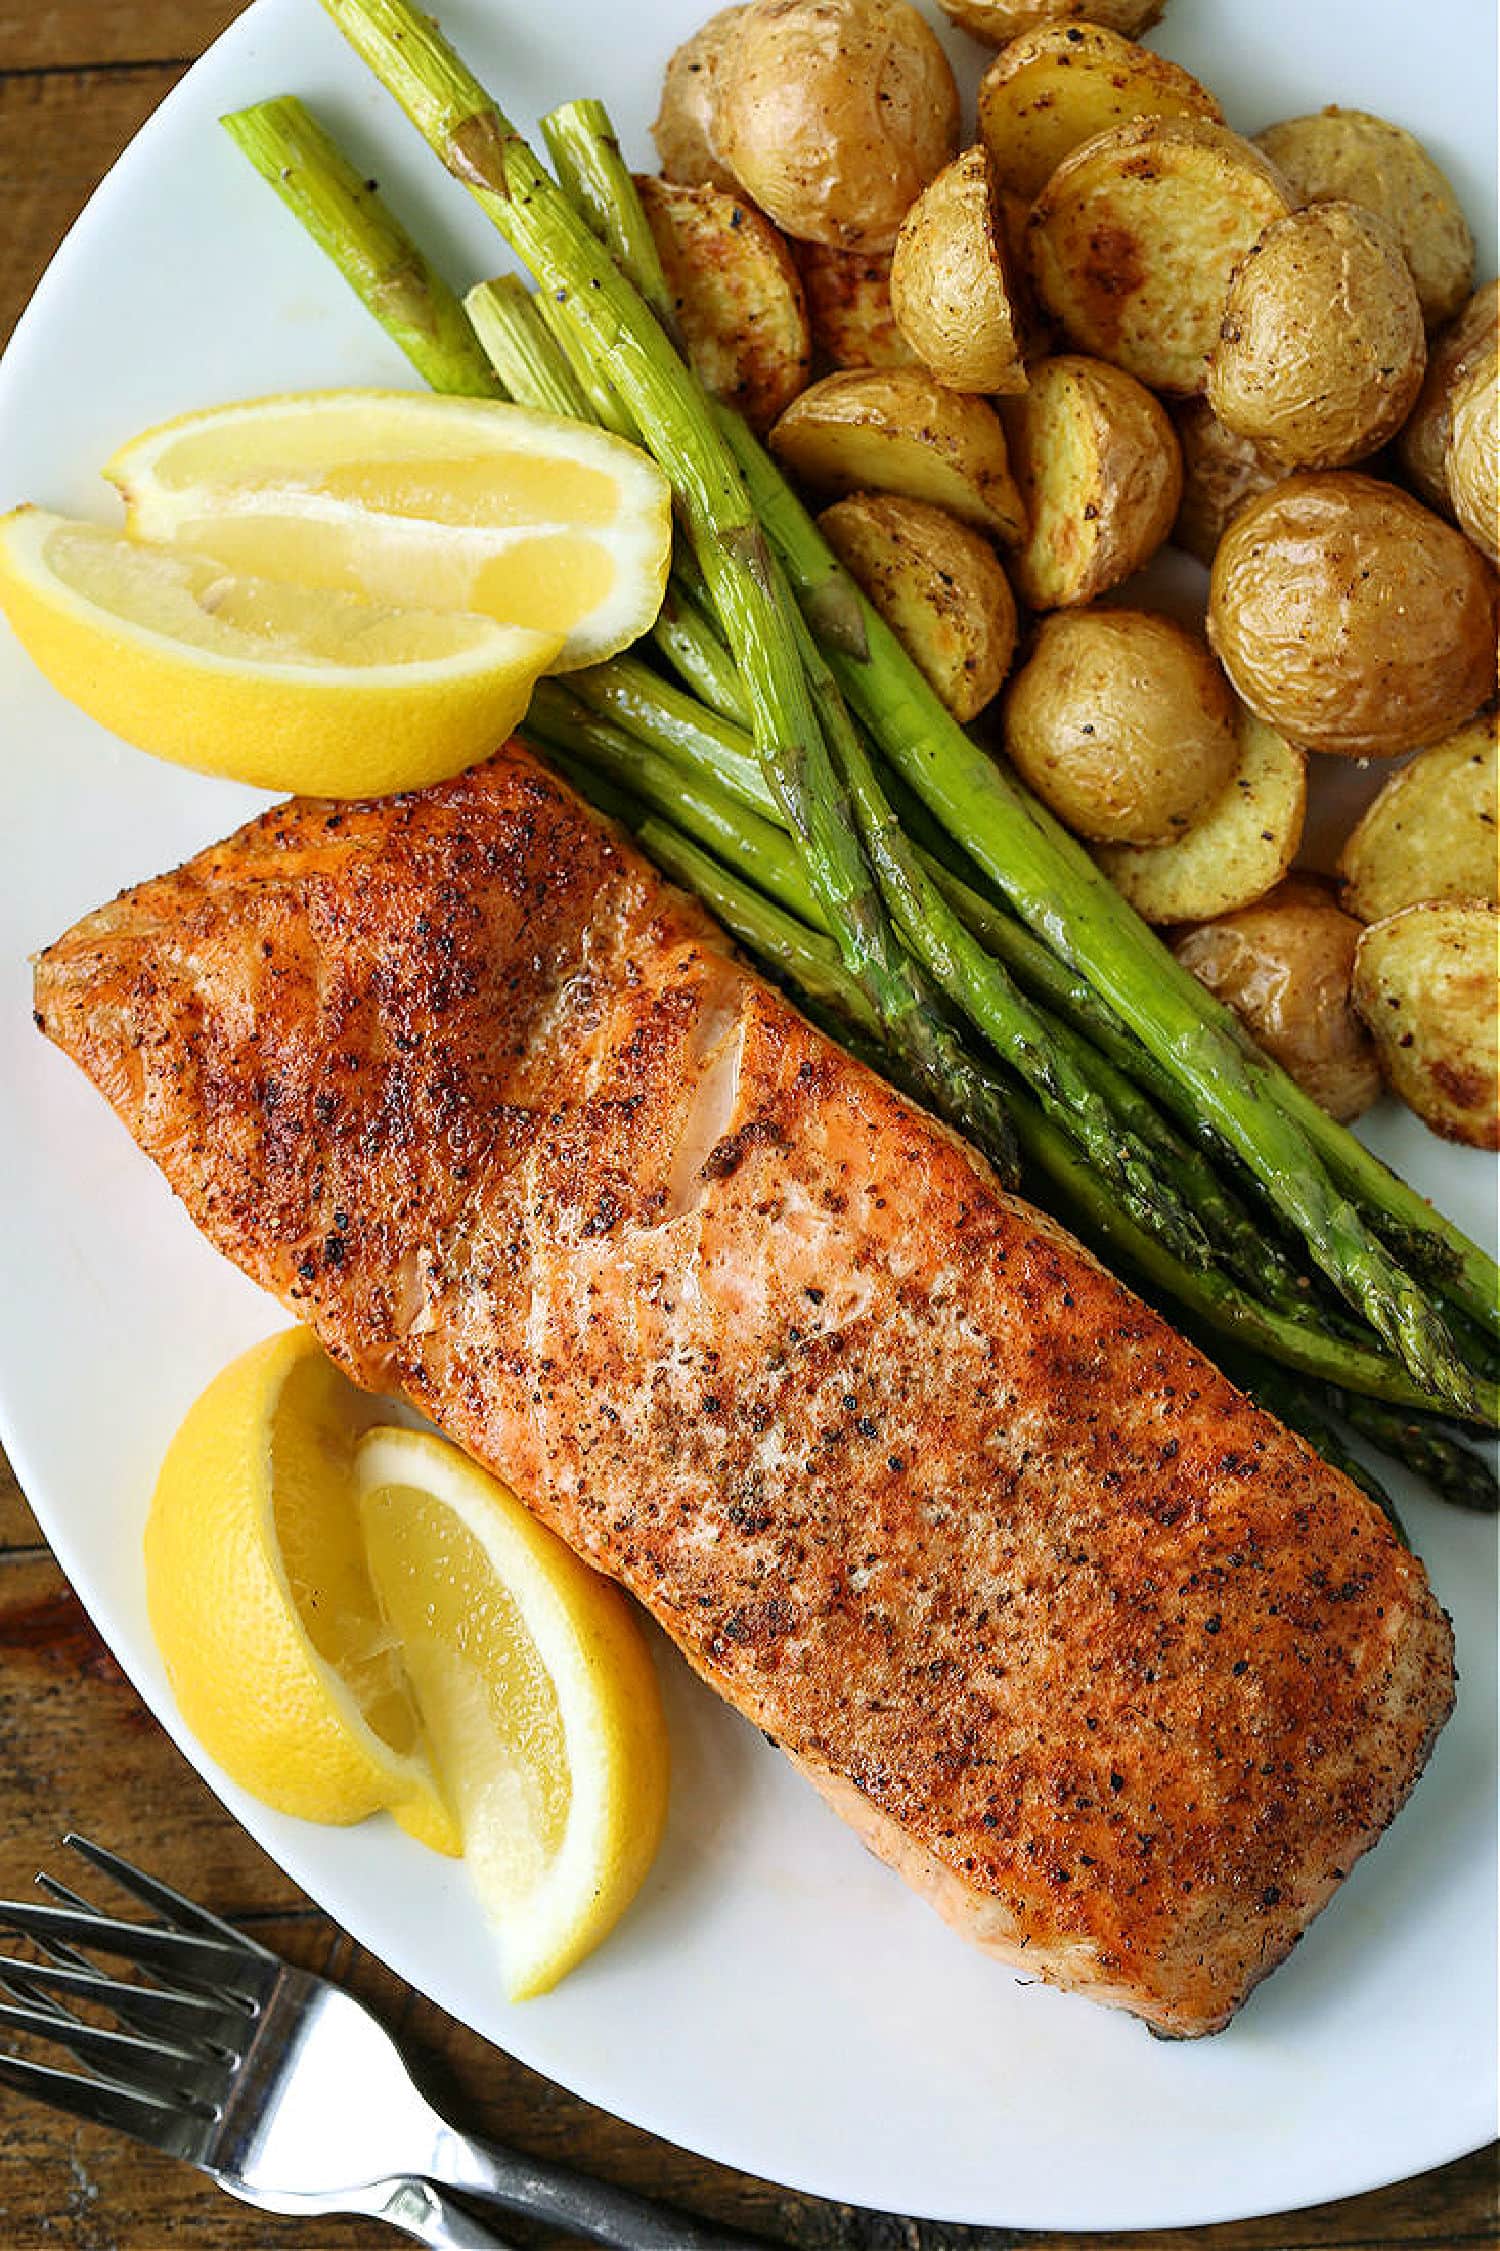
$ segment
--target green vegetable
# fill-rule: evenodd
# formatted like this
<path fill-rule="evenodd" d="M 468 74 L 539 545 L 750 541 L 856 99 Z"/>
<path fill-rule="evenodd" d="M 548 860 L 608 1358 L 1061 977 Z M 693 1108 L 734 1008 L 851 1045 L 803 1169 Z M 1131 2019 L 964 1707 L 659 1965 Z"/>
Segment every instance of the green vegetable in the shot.
<path fill-rule="evenodd" d="M 299 99 L 285 95 L 224 116 L 220 123 L 431 387 L 440 392 L 474 396 L 499 396 L 499 387 L 459 299 L 380 199 L 375 185 L 360 174 Z"/>

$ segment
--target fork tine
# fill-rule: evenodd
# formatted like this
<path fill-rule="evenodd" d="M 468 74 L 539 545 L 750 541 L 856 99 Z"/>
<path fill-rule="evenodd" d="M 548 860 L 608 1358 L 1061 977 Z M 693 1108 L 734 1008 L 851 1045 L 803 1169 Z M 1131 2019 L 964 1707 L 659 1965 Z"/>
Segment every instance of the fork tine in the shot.
<path fill-rule="evenodd" d="M 180 2137 L 172 2130 L 182 2122 L 179 2106 L 151 2095 L 14 2056 L 0 2049 L 0 2084 L 90 2122 L 109 2127 L 155 2147 L 178 2150 Z"/>
<path fill-rule="evenodd" d="M 43 1972 L 40 1965 L 0 1957 L 0 1990 L 25 2003 L 46 2010 L 60 2022 L 78 2022 L 77 2014 L 54 1995 L 44 1992 L 36 1981 Z"/>
<path fill-rule="evenodd" d="M 171 2098 L 176 2106 L 212 2118 L 216 2106 L 199 2091 L 204 2072 L 215 2068 L 201 2056 L 162 2041 L 144 2040 L 132 2034 L 100 2028 L 75 2020 L 64 2022 L 48 2011 L 0 2003 L 0 2027 L 65 2046 L 80 2062 L 109 2080 L 137 2091 L 158 2093 Z"/>
<path fill-rule="evenodd" d="M 90 1967 L 85 1957 L 75 1949 L 56 1939 L 47 1939 L 37 1934 L 33 1941 L 50 1959 L 64 1965 L 82 1968 Z M 59 1903 L 71 1906 L 82 1912 L 91 1912 L 87 1902 L 53 1879 L 44 1871 L 38 1871 L 35 1880 L 38 1886 L 49 1893 Z"/>
<path fill-rule="evenodd" d="M 35 1902 L 0 1901 L 0 1923 L 43 1943 L 60 1941 L 127 1959 L 152 1972 L 165 1972 L 169 1979 L 234 1991 L 254 2007 L 258 1998 L 253 1990 L 247 1991 L 247 1972 L 259 1972 L 259 1961 L 247 1962 L 243 1948 L 208 1937 L 110 1918 L 91 1911 Z"/>
<path fill-rule="evenodd" d="M 34 2005 L 51 2007 L 64 2017 L 74 2016 L 55 1996 L 64 1993 L 113 2011 L 123 2022 L 150 2035 L 162 2035 L 179 2045 L 219 2047 L 242 2036 L 250 2028 L 248 2012 L 205 1995 L 127 1983 L 87 1968 L 33 1964 L 0 1955 L 0 1985 Z"/>
<path fill-rule="evenodd" d="M 220 1938 L 271 1963 L 277 1959 L 266 1948 L 206 1909 L 104 1847 L 76 1833 L 68 1831 L 61 1841 L 142 1903 L 155 1910 L 180 1931 Z"/>

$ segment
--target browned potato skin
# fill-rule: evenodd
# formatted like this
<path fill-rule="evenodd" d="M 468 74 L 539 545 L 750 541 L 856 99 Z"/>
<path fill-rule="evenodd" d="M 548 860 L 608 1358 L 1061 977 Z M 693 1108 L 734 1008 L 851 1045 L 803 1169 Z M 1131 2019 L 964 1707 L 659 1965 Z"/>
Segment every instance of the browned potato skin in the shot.
<path fill-rule="evenodd" d="M 1446 479 L 1460 527 L 1492 562 L 1500 561 L 1500 353 L 1493 347 L 1477 359 L 1455 388 L 1452 398 L 1450 433 L 1445 456 Z"/>
<path fill-rule="evenodd" d="M 1082 17 L 1135 39 L 1160 19 L 1167 0 L 938 0 L 945 14 L 957 25 L 988 45 L 998 47 L 1043 24 L 1076 20 Z"/>
<path fill-rule="evenodd" d="M 1453 395 L 1477 360 L 1493 349 L 1500 332 L 1500 284 L 1492 280 L 1476 293 L 1448 327 L 1432 342 L 1425 380 L 1412 413 L 1398 439 L 1397 452 L 1403 468 L 1419 496 L 1431 507 L 1451 516 L 1454 507 L 1447 483 L 1446 463 Z"/>
<path fill-rule="evenodd" d="M 952 70 L 932 29 L 906 0 L 751 0 L 733 29 L 719 69 L 713 132 L 720 155 L 748 194 L 788 235 L 841 248 L 888 249 L 915 196 L 957 152 L 959 101 Z"/>
<path fill-rule="evenodd" d="M 1351 1004 L 1351 986 L 1361 926 L 1341 910 L 1321 886 L 1293 877 L 1250 907 L 1182 932 L 1171 941 L 1174 954 L 1205 986 L 1234 1011 L 1254 1039 L 1332 1116 L 1346 1124 L 1361 1115 L 1379 1096 L 1382 1084 L 1374 1045 Z"/>
<path fill-rule="evenodd" d="M 1412 273 L 1427 326 L 1436 327 L 1456 314 L 1473 286 L 1474 240 L 1452 186 L 1420 142 L 1404 128 L 1370 114 L 1331 106 L 1321 113 L 1276 124 L 1255 139 L 1288 180 L 1299 202 L 1349 201 L 1378 212 L 1393 228 Z"/>
<path fill-rule="evenodd" d="M 794 475 L 816 490 L 837 494 L 872 488 L 927 501 L 1014 544 L 1026 533 L 1024 513 L 1010 468 L 1003 430 L 993 408 L 978 398 L 947 390 L 924 368 L 847 369 L 821 379 L 795 399 L 770 432 L 770 447 Z"/>
<path fill-rule="evenodd" d="M 1203 390 L 1232 271 L 1266 226 L 1293 208 L 1291 194 L 1263 153 L 1225 127 L 1197 118 L 1137 118 L 1087 140 L 1064 158 L 1033 206 L 1029 223 L 1030 271 L 1039 302 L 1076 348 L 1121 366 L 1154 389 L 1190 396 Z"/>
<path fill-rule="evenodd" d="M 897 328 L 890 301 L 890 256 L 875 251 L 841 251 L 820 244 L 802 243 L 795 246 L 816 350 L 839 368 L 912 366 L 916 358 Z"/>
<path fill-rule="evenodd" d="M 978 124 L 1001 186 L 1032 201 L 1070 151 L 1099 132 L 1142 115 L 1196 117 L 1223 123 L 1223 113 L 1215 97 L 1184 69 L 1096 21 L 1047 23 L 1010 41 L 986 71 L 978 92 Z"/>
<path fill-rule="evenodd" d="M 1014 393 L 1026 387 L 1014 293 L 1002 237 L 994 175 L 985 149 L 974 145 L 944 168 L 913 203 L 898 232 L 890 270 L 890 300 L 897 327 L 916 358 L 950 389 L 981 394 Z"/>
<path fill-rule="evenodd" d="M 1010 668 L 1017 638 L 1017 611 L 1009 583 L 990 545 L 981 535 L 942 510 L 922 502 L 890 495 L 856 494 L 834 504 L 817 519 L 824 536 L 959 723 L 969 723 L 994 698 Z"/>
<path fill-rule="evenodd" d="M 1146 845 L 1166 843 L 1186 831 L 1229 781 L 1238 763 L 1234 699 L 1207 650 L 1197 638 L 1166 617 L 1114 608 L 1060 611 L 1043 620 L 1026 662 L 1006 692 L 1005 746 L 1020 775 L 1067 825 L 1093 842 Z"/>
<path fill-rule="evenodd" d="M 1454 898 L 1500 904 L 1500 869 L 1497 865 L 1497 813 L 1500 809 L 1500 775 L 1497 771 L 1496 713 L 1493 708 L 1445 740 L 1429 747 L 1391 776 L 1346 839 L 1337 862 L 1345 910 L 1370 924 L 1418 903 Z"/>
<path fill-rule="evenodd" d="M 1031 529 L 1011 560 L 1016 586 L 1027 605 L 1039 611 L 1088 603 L 1147 563 L 1170 533 L 1181 496 L 1182 468 L 1177 441 L 1165 411 L 1153 395 L 1122 370 L 1082 355 L 1061 355 L 1034 364 L 1028 392 L 1002 409 L 1011 461 Z"/>
<path fill-rule="evenodd" d="M 1178 402 L 1172 416 L 1182 458 L 1183 484 L 1181 503 L 1172 534 L 1173 542 L 1210 567 L 1227 524 L 1247 500 L 1269 489 L 1284 474 L 1249 441 L 1224 428 L 1205 398 Z"/>
<path fill-rule="evenodd" d="M 1287 469 L 1345 467 L 1376 452 L 1402 426 L 1419 392 L 1426 364 L 1425 329 L 1415 286 L 1394 232 L 1384 220 L 1354 204 L 1325 202 L 1298 210 L 1270 225 L 1233 275 L 1208 370 L 1207 401 L 1221 423 Z"/>
<path fill-rule="evenodd" d="M 1495 663 L 1495 588 L 1492 574 L 1471 544 L 1407 493 L 1356 471 L 1293 475 L 1241 507 L 1220 542 L 1210 577 L 1208 636 L 1243 701 L 1296 746 L 1348 757 L 1386 757 L 1423 746 L 1453 732 L 1492 693 Z"/>
<path fill-rule="evenodd" d="M 742 5 L 720 9 L 671 55 L 664 75 L 660 111 L 651 129 L 665 178 L 687 185 L 711 185 L 734 192 L 738 184 L 718 154 L 714 134 L 718 70 L 731 33 L 744 11 Z"/>
<path fill-rule="evenodd" d="M 1500 1070 L 1496 1069 L 1497 981 L 1500 977 L 1500 914 L 1486 903 L 1418 903 L 1365 928 L 1358 945 L 1353 986 L 1354 1005 L 1371 1029 L 1386 1082 L 1432 1131 L 1448 1139 L 1487 1150 L 1500 1149 Z"/>
<path fill-rule="evenodd" d="M 690 361 L 708 388 L 764 432 L 807 383 L 811 360 L 811 340 L 801 281 L 787 245 L 768 220 L 740 197 L 710 185 L 689 186 L 639 174 L 635 182 L 666 276 Z"/>

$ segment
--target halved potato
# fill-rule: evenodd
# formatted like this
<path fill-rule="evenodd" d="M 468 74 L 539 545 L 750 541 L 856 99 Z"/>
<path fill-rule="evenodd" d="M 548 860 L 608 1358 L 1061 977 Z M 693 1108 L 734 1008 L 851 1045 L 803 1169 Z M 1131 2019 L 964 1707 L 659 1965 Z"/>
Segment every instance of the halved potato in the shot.
<path fill-rule="evenodd" d="M 1094 851 L 1099 865 L 1146 921 L 1159 924 L 1195 922 L 1235 912 L 1262 898 L 1286 874 L 1300 845 L 1306 806 L 1306 758 L 1242 706 L 1237 716 L 1238 768 L 1223 790 L 1175 842 L 1155 847 L 1099 846 Z"/>
<path fill-rule="evenodd" d="M 1019 323 L 991 165 L 982 145 L 967 148 L 924 189 L 904 218 L 893 251 L 890 275 L 891 306 L 899 331 L 917 358 L 951 390 L 986 394 L 1024 391 L 1027 380 L 1018 333 Z"/>
<path fill-rule="evenodd" d="M 1277 124 L 1256 135 L 1256 142 L 1283 174 L 1299 203 L 1347 200 L 1377 212 L 1392 226 L 1411 270 L 1427 326 L 1436 326 L 1456 314 L 1473 285 L 1474 240 L 1452 185 L 1419 141 L 1402 127 L 1368 113 L 1336 107 Z"/>
<path fill-rule="evenodd" d="M 825 510 L 817 520 L 826 539 L 955 717 L 965 724 L 993 699 L 1011 666 L 1017 635 L 1016 606 L 1006 575 L 986 538 L 945 511 L 918 500 L 887 494 L 863 493 L 845 498 Z"/>
<path fill-rule="evenodd" d="M 1030 201 L 1002 188 L 997 199 L 1000 230 L 1007 258 L 1007 272 L 1018 319 L 1021 350 L 1027 366 L 1057 348 L 1056 329 L 1039 308 L 1031 282 L 1029 262 L 1029 233 Z"/>
<path fill-rule="evenodd" d="M 999 47 L 1040 26 L 1085 18 L 1135 39 L 1160 19 L 1167 0 L 938 0 L 945 14 L 956 24 L 991 47 Z"/>
<path fill-rule="evenodd" d="M 635 181 L 672 295 L 691 362 L 707 387 L 763 432 L 806 384 L 810 370 L 811 340 L 801 282 L 786 243 L 766 218 L 741 198 L 709 184 L 690 186 L 643 174 Z"/>
<path fill-rule="evenodd" d="M 1366 459 L 1396 434 L 1414 404 L 1426 369 L 1425 330 L 1417 293 L 1395 233 L 1380 216 L 1352 203 L 1321 202 L 1293 212 L 1271 224 L 1231 278 L 1208 371 L 1207 399 L 1219 421 L 1287 468 L 1335 468 Z"/>
<path fill-rule="evenodd" d="M 1449 1139 L 1489 1150 L 1500 1148 L 1500 1107 L 1497 1103 L 1497 1023 L 1500 1019 L 1500 915 L 1493 906 L 1477 903 L 1417 903 L 1368 927 L 1359 940 L 1353 984 L 1354 1005 L 1373 1034 L 1386 1082 L 1433 1131 Z"/>
<path fill-rule="evenodd" d="M 651 129 L 665 178 L 688 185 L 710 185 L 734 191 L 738 184 L 718 153 L 714 133 L 718 69 L 730 36 L 745 9 L 738 5 L 722 8 L 671 54 L 664 75 L 660 111 Z"/>
<path fill-rule="evenodd" d="M 1214 559 L 1209 590 L 1208 636 L 1243 701 L 1299 747 L 1356 758 L 1389 757 L 1443 740 L 1493 695 L 1496 657 L 1494 576 L 1473 545 L 1404 491 L 1355 470 L 1289 476 L 1242 506 L 1227 529 Z"/>
<path fill-rule="evenodd" d="M 1350 993 L 1361 929 L 1336 905 L 1323 885 L 1292 877 L 1251 907 L 1183 932 L 1171 942 L 1174 954 L 1204 985 L 1234 1011 L 1254 1039 L 1331 1115 L 1348 1123 L 1376 1101 L 1382 1084 L 1373 1042 L 1355 1012 Z"/>
<path fill-rule="evenodd" d="M 1031 269 L 1039 297 L 1077 348 L 1118 364 L 1155 389 L 1190 394 L 1203 390 L 1232 272 L 1266 227 L 1293 207 L 1287 186 L 1260 151 L 1222 125 L 1198 118 L 1138 118 L 1093 137 L 1066 156 L 1036 201 L 1030 219 Z"/>
<path fill-rule="evenodd" d="M 913 364 L 916 357 L 897 328 L 890 298 L 891 255 L 883 252 L 845 251 L 819 244 L 803 243 L 795 246 L 815 348 L 838 367 L 895 367 Z"/>
<path fill-rule="evenodd" d="M 1181 452 L 1183 481 L 1181 504 L 1172 535 L 1174 543 L 1209 567 L 1228 524 L 1240 506 L 1278 481 L 1284 473 L 1268 461 L 1251 441 L 1226 429 L 1203 398 L 1181 401 L 1173 410 L 1173 421 Z"/>
<path fill-rule="evenodd" d="M 1445 455 L 1446 480 L 1459 526 L 1492 562 L 1500 561 L 1500 353 L 1494 346 L 1476 358 L 1452 393 L 1450 433 Z"/>
<path fill-rule="evenodd" d="M 1218 797 L 1239 763 L 1234 698 L 1202 640 L 1168 617 L 1101 605 L 1055 612 L 1042 621 L 1029 655 L 1006 693 L 1004 747 L 1027 784 L 1077 834 L 1100 843 L 1164 844 L 1185 833 Z"/>
<path fill-rule="evenodd" d="M 1345 842 L 1338 863 L 1345 909 L 1370 924 L 1418 903 L 1452 899 L 1500 903 L 1500 871 L 1497 867 L 1497 772 L 1496 718 L 1493 709 L 1443 742 L 1426 749 L 1387 781 Z"/>
<path fill-rule="evenodd" d="M 816 490 L 837 493 L 871 489 L 927 501 L 1012 543 L 1025 536 L 1025 516 L 1010 468 L 1003 429 L 993 409 L 979 399 L 948 390 L 923 368 L 842 370 L 810 386 L 786 410 L 769 435 L 772 449 L 794 475 Z"/>
<path fill-rule="evenodd" d="M 1397 453 L 1408 478 L 1428 505 L 1451 515 L 1453 508 L 1447 480 L 1446 461 L 1454 393 L 1476 363 L 1494 349 L 1500 330 L 1500 284 L 1493 280 L 1476 293 L 1444 331 L 1433 340 L 1426 375 L 1415 406 L 1397 442 Z"/>
<path fill-rule="evenodd" d="M 1031 529 L 1011 562 L 1016 585 L 1028 606 L 1040 610 L 1087 603 L 1143 566 L 1170 534 L 1181 493 L 1182 471 L 1178 445 L 1165 411 L 1151 393 L 1121 369 L 1080 355 L 1063 355 L 1034 364 L 1027 393 L 1002 408 L 1010 458 Z"/>
<path fill-rule="evenodd" d="M 1214 96 L 1184 69 L 1097 22 L 1048 22 L 1006 44 L 984 75 L 978 94 L 978 124 L 1001 184 L 1029 200 L 1038 195 L 1065 156 L 1084 141 L 1129 119 L 1146 116 L 1200 117 L 1222 123 L 1222 111 Z"/>
<path fill-rule="evenodd" d="M 911 202 L 957 151 L 960 103 L 952 68 L 933 28 L 908 0 L 750 0 L 733 27 L 718 69 L 713 131 L 718 153 L 750 197 L 786 234 L 843 248 L 889 249 Z"/>

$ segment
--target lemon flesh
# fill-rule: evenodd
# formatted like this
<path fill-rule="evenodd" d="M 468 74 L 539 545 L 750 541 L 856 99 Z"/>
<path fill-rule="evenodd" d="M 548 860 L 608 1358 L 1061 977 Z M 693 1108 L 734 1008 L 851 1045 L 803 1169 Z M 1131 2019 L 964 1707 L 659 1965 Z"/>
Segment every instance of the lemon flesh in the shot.
<path fill-rule="evenodd" d="M 207 556 L 141 541 L 25 507 L 0 520 L 0 606 L 24 647 L 59 690 L 111 731 L 162 758 L 265 788 L 322 796 L 373 797 L 446 779 L 496 750 L 523 717 L 536 679 L 557 653 L 561 637 L 475 615 L 381 606 L 358 595 L 234 573 Z"/>
<path fill-rule="evenodd" d="M 637 639 L 655 619 L 665 588 L 671 549 L 671 488 L 642 450 L 607 432 L 510 404 L 402 392 L 344 391 L 283 396 L 207 410 L 147 431 L 118 451 L 105 470 L 125 498 L 131 534 L 208 554 L 231 570 L 389 603 L 471 612 L 559 636 L 563 643 L 550 668 L 563 671 L 599 661 Z"/>
<path fill-rule="evenodd" d="M 458 1813 L 466 1861 L 496 1930 L 507 1988 L 515 2000 L 548 1990 L 608 1933 L 637 1891 L 659 1844 L 667 1802 L 668 1749 L 654 1667 L 626 1600 L 530 1516 L 507 1489 L 442 1439 L 406 1429 L 374 1428 L 357 1442 L 354 1468 L 370 1576 L 399 1642 L 439 1774 Z"/>
<path fill-rule="evenodd" d="M 457 1829 L 433 1777 L 420 1716 L 366 1566 L 352 1481 L 354 1450 L 373 1404 L 332 1366 L 309 1331 L 294 1329 L 273 1337 L 232 1362 L 197 1399 L 171 1443 L 153 1495 L 145 1536 L 146 1589 L 151 1626 L 182 1715 L 202 1744 L 236 1782 L 269 1805 L 303 1818 L 345 1825 L 388 1807 L 412 1833 L 441 1850 L 458 1851 Z"/>

